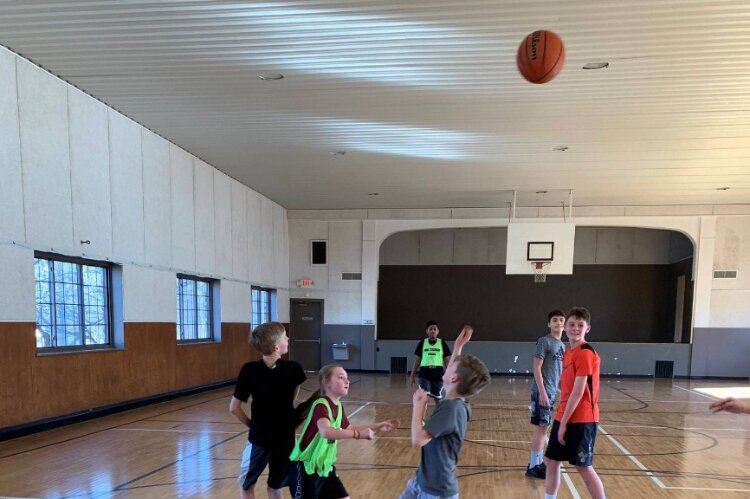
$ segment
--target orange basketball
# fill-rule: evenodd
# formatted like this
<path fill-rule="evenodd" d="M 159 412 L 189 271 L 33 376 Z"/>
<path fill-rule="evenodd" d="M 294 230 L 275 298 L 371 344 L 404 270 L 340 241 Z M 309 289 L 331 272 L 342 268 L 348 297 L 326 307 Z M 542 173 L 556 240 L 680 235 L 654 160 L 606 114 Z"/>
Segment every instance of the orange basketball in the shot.
<path fill-rule="evenodd" d="M 516 61 L 519 72 L 529 82 L 539 84 L 548 82 L 555 78 L 562 69 L 565 61 L 565 50 L 564 45 L 560 37 L 552 31 L 540 30 L 527 35 L 519 46 Z"/>

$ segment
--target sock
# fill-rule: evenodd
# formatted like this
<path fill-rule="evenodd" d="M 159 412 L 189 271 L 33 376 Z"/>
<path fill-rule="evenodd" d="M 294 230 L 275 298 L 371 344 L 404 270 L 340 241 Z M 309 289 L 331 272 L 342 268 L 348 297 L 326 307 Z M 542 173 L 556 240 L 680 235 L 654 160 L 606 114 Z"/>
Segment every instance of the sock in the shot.
<path fill-rule="evenodd" d="M 539 451 L 535 450 L 532 449 L 530 453 L 530 467 L 533 467 L 543 463 L 543 451 Z"/>
<path fill-rule="evenodd" d="M 556 499 L 556 494 L 546 494 L 545 492 L 544 499 Z"/>

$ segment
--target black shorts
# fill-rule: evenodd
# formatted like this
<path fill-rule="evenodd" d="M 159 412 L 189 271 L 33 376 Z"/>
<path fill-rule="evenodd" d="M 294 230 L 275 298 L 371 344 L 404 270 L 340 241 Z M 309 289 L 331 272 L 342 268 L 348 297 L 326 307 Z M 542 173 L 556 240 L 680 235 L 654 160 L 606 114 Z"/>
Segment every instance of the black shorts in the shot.
<path fill-rule="evenodd" d="M 593 451 L 597 435 L 598 423 L 568 423 L 565 437 L 566 445 L 563 446 L 558 440 L 559 421 L 555 420 L 552 426 L 550 437 L 545 456 L 550 459 L 557 461 L 568 461 L 571 465 L 585 467 L 592 466 L 593 462 Z"/>
<path fill-rule="evenodd" d="M 248 490 L 254 485 L 267 466 L 269 467 L 269 474 L 267 482 L 268 487 L 275 489 L 282 489 L 287 486 L 290 466 L 289 456 L 293 447 L 288 445 L 268 448 L 259 446 L 248 441 L 242 457 L 240 474 L 238 478 L 238 482 L 243 490 Z"/>
<path fill-rule="evenodd" d="M 428 394 L 434 398 L 438 399 L 442 398 L 442 392 L 443 384 L 442 379 L 436 380 L 428 378 L 422 376 L 418 376 L 418 385 L 424 390 L 428 392 Z"/>
<path fill-rule="evenodd" d="M 336 474 L 334 466 L 327 477 L 322 477 L 316 474 L 310 475 L 306 473 L 303 462 L 293 462 L 290 468 L 290 474 L 289 478 L 290 490 L 293 499 L 340 499 L 350 496 Z"/>
<path fill-rule="evenodd" d="M 530 421 L 532 425 L 546 427 L 550 425 L 552 421 L 552 414 L 554 402 L 553 398 L 549 398 L 549 406 L 545 407 L 539 405 L 538 400 L 539 396 L 539 392 L 533 392 L 531 396 L 531 402 L 530 406 L 531 416 Z"/>

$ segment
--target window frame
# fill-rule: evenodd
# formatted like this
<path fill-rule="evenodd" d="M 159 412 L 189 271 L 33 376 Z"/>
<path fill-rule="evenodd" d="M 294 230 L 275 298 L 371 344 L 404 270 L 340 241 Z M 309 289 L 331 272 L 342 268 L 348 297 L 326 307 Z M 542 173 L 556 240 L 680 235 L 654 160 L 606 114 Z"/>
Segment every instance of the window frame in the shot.
<path fill-rule="evenodd" d="M 78 274 L 80 279 L 78 294 L 80 303 L 77 304 L 80 309 L 79 313 L 84 323 L 80 325 L 82 329 L 80 333 L 82 342 L 86 341 L 82 330 L 85 326 L 85 312 L 83 274 L 83 266 L 104 268 L 106 281 L 105 285 L 106 319 L 106 332 L 107 342 L 105 343 L 41 347 L 35 344 L 37 352 L 45 355 L 59 353 L 115 349 L 114 305 L 113 300 L 113 266 L 110 262 L 106 262 L 79 257 L 74 257 L 55 253 L 34 251 L 34 266 L 37 260 L 46 260 L 52 262 L 58 261 L 77 265 Z M 56 340 L 58 334 L 57 315 L 55 309 L 57 303 L 55 299 L 54 272 L 50 292 L 50 304 L 52 312 L 50 318 L 52 322 L 51 327 Z M 35 287 L 35 315 L 38 305 L 36 291 L 37 280 L 35 271 L 34 283 Z M 35 334 L 38 329 L 38 317 L 35 317 Z"/>
<path fill-rule="evenodd" d="M 177 307 L 176 338 L 177 343 L 181 345 L 201 343 L 212 343 L 217 341 L 216 333 L 214 325 L 214 280 L 207 278 L 186 274 L 176 274 L 176 289 Z M 179 339 L 181 323 L 180 319 L 182 316 L 180 302 L 181 301 L 179 279 L 197 282 L 203 282 L 208 284 L 208 329 L 209 335 L 207 338 Z M 196 287 L 196 294 L 193 296 L 196 304 L 194 320 L 194 324 L 196 327 L 196 337 L 197 335 L 197 326 L 202 325 L 198 321 L 198 314 L 199 310 L 197 306 L 198 297 L 197 292 L 197 285 Z"/>
<path fill-rule="evenodd" d="M 251 290 L 250 303 L 251 307 L 250 322 L 250 329 L 252 330 L 260 324 L 274 320 L 274 315 L 273 305 L 276 289 L 257 286 L 251 286 Z M 253 298 L 253 291 L 257 291 L 261 293 L 268 293 L 268 321 L 262 321 L 263 317 L 261 313 L 261 322 L 257 323 L 254 323 L 255 312 L 254 308 L 255 302 Z M 257 302 L 262 305 L 262 299 Z"/>

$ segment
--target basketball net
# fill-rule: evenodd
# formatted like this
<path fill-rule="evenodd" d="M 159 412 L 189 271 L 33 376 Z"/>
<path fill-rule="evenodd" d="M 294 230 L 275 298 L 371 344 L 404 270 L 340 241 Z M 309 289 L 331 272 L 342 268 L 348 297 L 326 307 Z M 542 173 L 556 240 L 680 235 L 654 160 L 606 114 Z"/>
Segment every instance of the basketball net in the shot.
<path fill-rule="evenodd" d="M 534 283 L 545 283 L 547 275 L 551 262 L 547 261 L 535 261 L 531 262 L 534 272 Z"/>

